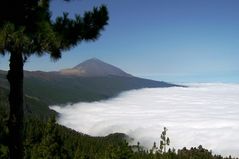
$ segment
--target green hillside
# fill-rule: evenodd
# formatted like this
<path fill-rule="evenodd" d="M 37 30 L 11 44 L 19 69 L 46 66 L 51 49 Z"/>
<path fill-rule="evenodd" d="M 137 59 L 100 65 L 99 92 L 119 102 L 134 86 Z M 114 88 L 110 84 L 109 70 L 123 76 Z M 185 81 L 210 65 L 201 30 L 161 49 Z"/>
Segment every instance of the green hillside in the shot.
<path fill-rule="evenodd" d="M 115 96 L 124 91 L 129 90 L 135 89 L 146 88 L 165 87 L 176 86 L 168 83 L 139 78 L 131 76 L 130 77 L 122 76 L 109 76 L 87 77 L 71 76 L 61 75 L 54 72 L 49 73 L 47 72 L 25 72 L 24 87 L 24 93 L 29 97 L 33 97 L 34 99 L 38 99 L 49 105 L 54 104 L 63 104 L 71 102 L 89 101 L 87 102 L 93 101 L 110 98 Z M 0 87 L 8 89 L 8 84 L 6 78 L 6 71 L 0 71 Z"/>
<path fill-rule="evenodd" d="M 37 118 L 42 120 L 46 120 L 52 115 L 56 114 L 55 112 L 49 109 L 47 104 L 35 97 L 30 96 L 26 95 L 25 94 L 24 101 L 24 112 L 26 117 L 37 117 Z M 8 95 L 9 91 L 7 89 L 1 88 L 0 89 L 0 109 L 8 111 L 9 109 L 8 99 Z"/>
<path fill-rule="evenodd" d="M 117 95 L 122 92 L 127 90 L 136 89 L 147 87 L 164 87 L 171 86 L 170 84 L 147 80 L 142 79 L 133 77 L 119 77 L 115 76 L 101 77 L 69 77 L 59 76 L 53 79 L 47 80 L 42 78 L 38 78 L 32 77 L 25 78 L 25 93 L 37 97 L 42 100 L 49 104 L 62 104 L 70 102 L 89 101 L 93 101 L 110 98 Z"/>

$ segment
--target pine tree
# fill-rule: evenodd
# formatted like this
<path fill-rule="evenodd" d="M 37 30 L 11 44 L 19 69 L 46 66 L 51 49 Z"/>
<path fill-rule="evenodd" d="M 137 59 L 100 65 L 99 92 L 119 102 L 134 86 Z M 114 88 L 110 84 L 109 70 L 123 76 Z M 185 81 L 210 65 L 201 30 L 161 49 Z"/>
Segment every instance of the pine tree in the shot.
<path fill-rule="evenodd" d="M 108 17 L 107 9 L 104 5 L 98 8 L 94 8 L 91 12 L 86 12 L 83 17 L 77 14 L 74 19 L 70 19 L 67 13 L 64 13 L 63 16 L 57 17 L 56 20 L 52 20 L 49 8 L 50 0 L 0 0 L 0 54 L 4 55 L 6 54 L 10 54 L 10 63 L 9 65 L 10 69 L 7 76 L 10 86 L 9 102 L 10 106 L 10 114 L 8 122 L 9 134 L 9 142 L 10 158 L 23 158 L 23 148 L 22 144 L 23 128 L 23 77 L 24 75 L 23 70 L 24 62 L 33 54 L 40 55 L 40 56 L 48 53 L 53 59 L 57 59 L 61 58 L 61 52 L 69 49 L 84 41 L 96 40 L 99 36 L 101 31 L 107 23 Z"/>
<path fill-rule="evenodd" d="M 168 129 L 165 127 L 164 128 L 164 129 L 161 135 L 160 146 L 160 151 L 166 153 L 166 147 L 169 146 L 170 142 L 170 141 L 169 137 L 166 137 L 166 134 Z"/>

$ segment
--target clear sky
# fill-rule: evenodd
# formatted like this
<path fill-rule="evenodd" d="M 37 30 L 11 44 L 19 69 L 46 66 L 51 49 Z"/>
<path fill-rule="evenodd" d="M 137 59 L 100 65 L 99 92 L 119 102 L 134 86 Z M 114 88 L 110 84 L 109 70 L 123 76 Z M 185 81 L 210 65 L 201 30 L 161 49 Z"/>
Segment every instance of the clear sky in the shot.
<path fill-rule="evenodd" d="M 239 0 L 73 0 L 68 3 L 61 0 L 53 0 L 51 6 L 53 18 L 57 15 L 61 15 L 63 11 L 68 11 L 72 17 L 76 13 L 83 13 L 83 11 L 92 9 L 93 6 L 97 6 L 103 3 L 107 5 L 110 17 L 109 24 L 102 33 L 102 36 L 95 42 L 82 43 L 70 51 L 63 53 L 62 59 L 56 62 L 51 61 L 49 56 L 37 57 L 32 56 L 25 65 L 25 69 L 30 70 L 38 70 L 49 71 L 72 67 L 89 58 L 95 57 L 119 67 L 127 72 L 137 76 L 173 82 L 230 82 L 239 83 Z M 0 57 L 0 69 L 8 70 L 8 56 Z"/>

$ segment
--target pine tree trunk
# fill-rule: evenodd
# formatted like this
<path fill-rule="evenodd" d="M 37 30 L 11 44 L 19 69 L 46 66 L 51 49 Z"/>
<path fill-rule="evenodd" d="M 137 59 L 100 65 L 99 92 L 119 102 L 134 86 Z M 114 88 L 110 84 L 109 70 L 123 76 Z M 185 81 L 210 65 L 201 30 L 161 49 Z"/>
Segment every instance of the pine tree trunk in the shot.
<path fill-rule="evenodd" d="M 22 159 L 23 157 L 23 127 L 23 115 L 24 117 L 23 110 L 23 58 L 21 53 L 17 52 L 11 52 L 10 58 L 10 62 L 9 67 L 10 65 L 10 69 L 8 72 L 7 78 L 9 82 L 10 86 L 9 102 L 10 106 L 10 113 L 8 122 L 9 134 L 9 143 L 10 159 Z"/>

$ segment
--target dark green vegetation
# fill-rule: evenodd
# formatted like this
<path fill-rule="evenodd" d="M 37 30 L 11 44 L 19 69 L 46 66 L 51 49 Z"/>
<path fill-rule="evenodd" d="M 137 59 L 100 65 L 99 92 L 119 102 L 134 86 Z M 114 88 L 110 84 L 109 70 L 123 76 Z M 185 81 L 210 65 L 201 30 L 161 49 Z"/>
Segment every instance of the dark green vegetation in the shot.
<path fill-rule="evenodd" d="M 55 123 L 55 119 L 49 114 L 44 116 L 45 118 L 39 113 L 33 113 L 28 111 L 26 107 L 24 107 L 25 116 L 24 129 L 24 158 L 27 159 L 89 159 L 223 159 L 223 157 L 218 155 L 214 155 L 209 151 L 200 146 L 196 148 L 176 150 L 172 149 L 164 152 L 165 143 L 162 143 L 158 148 L 156 144 L 153 145 L 151 150 L 146 150 L 139 144 L 130 147 L 127 142 L 132 140 L 126 135 L 118 133 L 109 135 L 105 137 L 92 137 L 75 131 L 59 125 Z M 8 91 L 0 88 L 0 159 L 8 159 L 9 153 L 7 146 L 8 142 L 8 129 L 6 125 L 7 123 L 9 107 L 6 97 Z M 28 97 L 25 97 L 27 103 L 32 111 L 34 107 L 41 113 L 41 108 L 40 101 L 36 99 Z M 166 131 L 164 130 L 161 135 L 161 140 L 167 143 L 168 137 L 166 137 Z M 167 148 L 171 146 L 167 144 Z"/>
<path fill-rule="evenodd" d="M 29 158 L 36 159 L 43 158 L 41 159 L 64 158 L 101 158 L 101 156 L 109 155 L 110 151 L 109 151 L 111 147 L 127 147 L 127 143 L 123 140 L 127 137 L 123 134 L 113 134 L 106 137 L 91 137 L 66 128 L 55 123 L 54 117 L 50 117 L 48 121 L 39 120 L 35 118 L 29 117 L 24 121 L 24 158 L 28 159 Z M 7 146 L 8 141 L 7 138 L 7 128 L 6 124 L 7 116 L 7 111 L 0 105 L 0 126 L 1 130 L 0 137 L 0 158 L 4 159 L 9 157 L 9 152 Z"/>

